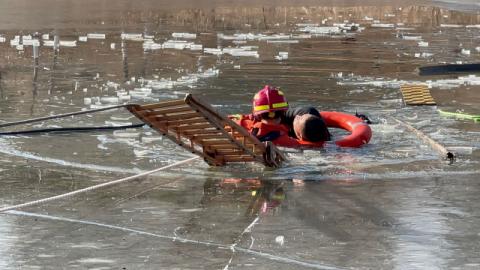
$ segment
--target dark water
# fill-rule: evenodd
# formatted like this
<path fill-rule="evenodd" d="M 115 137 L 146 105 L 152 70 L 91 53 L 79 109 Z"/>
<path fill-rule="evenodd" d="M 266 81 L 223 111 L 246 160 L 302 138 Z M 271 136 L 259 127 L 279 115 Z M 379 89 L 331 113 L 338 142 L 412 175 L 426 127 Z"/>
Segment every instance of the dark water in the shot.
<path fill-rule="evenodd" d="M 418 76 L 416 67 L 444 63 L 477 63 L 480 58 L 480 16 L 475 8 L 460 11 L 428 5 L 364 2 L 360 4 L 343 1 L 323 3 L 306 1 L 290 5 L 286 2 L 257 4 L 246 1 L 244 5 L 223 1 L 200 2 L 180 1 L 174 6 L 167 2 L 95 1 L 0 1 L 0 37 L 6 38 L 0 45 L 0 121 L 6 122 L 119 104 L 124 102 L 147 103 L 183 97 L 187 92 L 201 96 L 223 113 L 249 112 L 252 95 L 267 83 L 283 88 L 291 105 L 314 105 L 323 110 L 367 113 L 374 122 L 372 142 L 361 149 L 340 149 L 330 146 L 320 151 L 288 152 L 289 162 L 275 171 L 253 164 L 211 167 L 199 160 L 142 179 L 1 215 L 0 220 L 0 269 L 398 269 L 476 269 L 480 266 L 478 191 L 479 193 L 480 123 L 441 116 L 436 109 L 480 114 L 480 77 L 476 74 Z M 171 164 L 192 157 L 189 153 L 147 128 L 114 132 L 12 136 L 0 136 L 0 206 L 6 206 L 49 197 Z M 118 110 L 1 129 L 5 131 L 37 128 L 120 125 L 139 122 L 125 111 Z M 257 51 L 259 56 L 214 55 L 202 50 L 164 48 L 151 50 L 151 43 L 160 44 L 169 40 L 184 40 L 206 48 L 249 46 L 247 54 Z M 399 88 L 406 83 L 427 84 L 437 103 L 435 107 L 405 107 Z M 451 165 L 413 134 L 397 123 L 395 118 L 408 123 L 457 154 L 457 160 Z M 360 31 L 323 35 L 302 32 L 308 23 L 329 26 L 347 21 L 360 24 Z M 31 44 L 20 47 L 10 43 L 18 35 L 42 39 L 37 63 Z M 121 33 L 152 37 L 152 42 L 131 40 L 133 35 L 121 39 Z M 172 33 L 196 33 L 194 39 L 174 38 Z M 248 40 L 231 41 L 233 34 L 249 34 Z M 59 51 L 50 46 L 56 34 L 60 43 Z M 98 40 L 87 34 L 105 34 Z M 332 130 L 337 137 L 343 132 Z"/>

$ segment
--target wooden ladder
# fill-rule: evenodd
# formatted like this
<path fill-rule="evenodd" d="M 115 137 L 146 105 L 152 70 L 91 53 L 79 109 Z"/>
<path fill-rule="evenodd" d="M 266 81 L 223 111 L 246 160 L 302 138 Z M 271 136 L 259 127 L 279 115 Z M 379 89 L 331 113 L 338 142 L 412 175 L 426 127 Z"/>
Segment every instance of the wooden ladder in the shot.
<path fill-rule="evenodd" d="M 221 115 L 213 107 L 188 93 L 184 99 L 167 101 L 153 104 L 141 105 L 132 104 L 126 107 L 129 111 L 152 128 L 189 151 L 203 157 L 208 164 L 216 166 L 222 166 L 228 163 L 241 162 L 259 162 L 270 167 L 278 167 L 286 159 L 282 152 L 270 142 L 262 143 L 245 129 L 230 119 Z"/>

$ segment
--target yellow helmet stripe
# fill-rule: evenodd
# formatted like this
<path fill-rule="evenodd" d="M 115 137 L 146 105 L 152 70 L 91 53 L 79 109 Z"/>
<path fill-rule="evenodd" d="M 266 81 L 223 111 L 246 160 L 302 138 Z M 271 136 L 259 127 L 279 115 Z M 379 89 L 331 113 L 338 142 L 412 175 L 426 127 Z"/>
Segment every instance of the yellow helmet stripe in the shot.
<path fill-rule="evenodd" d="M 284 102 L 280 103 L 276 103 L 272 104 L 272 108 L 281 108 L 288 107 L 288 103 L 287 102 Z"/>
<path fill-rule="evenodd" d="M 268 110 L 270 109 L 269 105 L 259 105 L 261 106 L 256 106 L 254 107 L 254 111 L 259 111 Z"/>

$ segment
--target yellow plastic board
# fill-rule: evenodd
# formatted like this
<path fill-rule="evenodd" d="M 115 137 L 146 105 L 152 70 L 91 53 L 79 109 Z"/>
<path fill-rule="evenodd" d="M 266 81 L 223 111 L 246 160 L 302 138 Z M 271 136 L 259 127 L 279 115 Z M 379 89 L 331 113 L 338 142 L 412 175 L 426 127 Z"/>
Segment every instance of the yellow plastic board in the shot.
<path fill-rule="evenodd" d="M 431 95 L 429 90 L 426 85 L 403 85 L 401 86 L 401 90 L 403 97 L 403 99 L 406 105 L 436 105 L 436 103 Z"/>

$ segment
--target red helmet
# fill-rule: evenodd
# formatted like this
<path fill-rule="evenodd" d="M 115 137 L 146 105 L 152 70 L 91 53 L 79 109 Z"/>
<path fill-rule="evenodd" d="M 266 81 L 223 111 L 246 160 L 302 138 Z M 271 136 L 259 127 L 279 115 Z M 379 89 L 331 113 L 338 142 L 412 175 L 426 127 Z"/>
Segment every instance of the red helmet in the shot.
<path fill-rule="evenodd" d="M 253 101 L 253 115 L 259 115 L 266 112 L 282 111 L 286 111 L 288 108 L 288 104 L 283 92 L 273 87 L 267 85 L 255 95 Z"/>

